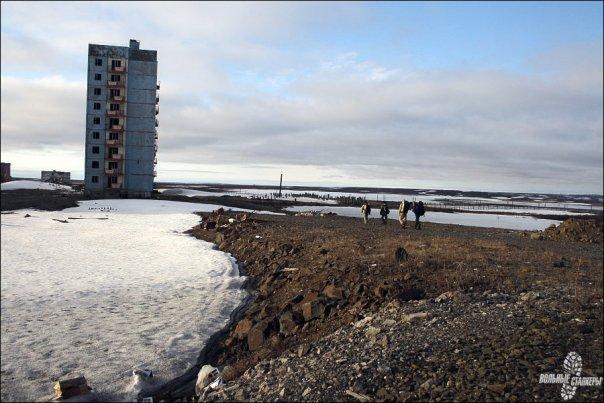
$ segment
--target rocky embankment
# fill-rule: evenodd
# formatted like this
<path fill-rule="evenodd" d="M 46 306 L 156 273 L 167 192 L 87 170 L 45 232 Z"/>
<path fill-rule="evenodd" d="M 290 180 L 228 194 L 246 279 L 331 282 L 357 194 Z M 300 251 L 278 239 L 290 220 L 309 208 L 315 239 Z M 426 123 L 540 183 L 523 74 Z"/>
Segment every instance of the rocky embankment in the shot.
<path fill-rule="evenodd" d="M 560 386 L 538 384 L 539 374 L 562 372 L 564 358 L 569 351 L 575 351 L 585 358 L 584 375 L 589 376 L 602 375 L 601 335 L 594 333 L 593 325 L 601 327 L 601 303 L 595 302 L 579 316 L 572 314 L 574 303 L 567 288 L 542 293 L 528 292 L 516 296 L 494 292 L 471 295 L 459 293 L 446 293 L 436 298 L 403 303 L 393 300 L 376 311 L 363 311 L 361 319 L 344 326 L 318 341 L 301 345 L 277 358 L 261 361 L 223 389 L 207 396 L 208 400 L 246 400 L 250 399 L 298 401 L 443 400 L 500 401 L 560 400 Z M 601 388 L 586 388 L 578 392 L 579 399 L 596 401 L 601 395 Z"/>
<path fill-rule="evenodd" d="M 375 219 L 365 226 L 357 219 L 330 216 L 322 217 L 266 216 L 247 217 L 225 214 L 204 216 L 202 223 L 191 231 L 194 236 L 217 244 L 219 249 L 234 254 L 250 280 L 254 297 L 240 317 L 228 327 L 207 363 L 221 368 L 225 387 L 205 398 L 212 400 L 419 400 L 538 400 L 558 398 L 560 386 L 539 384 L 539 372 L 562 372 L 561 362 L 570 350 L 583 355 L 585 372 L 602 376 L 602 244 L 527 239 L 514 231 L 425 223 L 421 232 L 394 225 L 382 225 Z M 191 388 L 162 392 L 157 399 L 195 401 Z M 601 388 L 580 388 L 582 397 L 589 400 L 601 396 Z"/>

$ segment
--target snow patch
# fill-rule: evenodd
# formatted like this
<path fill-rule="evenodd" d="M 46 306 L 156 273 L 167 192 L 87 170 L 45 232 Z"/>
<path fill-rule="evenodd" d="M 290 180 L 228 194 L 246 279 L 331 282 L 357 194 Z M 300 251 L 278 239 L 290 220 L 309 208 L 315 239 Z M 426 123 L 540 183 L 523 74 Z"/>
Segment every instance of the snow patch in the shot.
<path fill-rule="evenodd" d="M 88 200 L 77 207 L 57 212 L 21 210 L 16 214 L 3 215 L 1 245 L 1 370 L 1 401 L 51 400 L 52 382 L 60 378 L 85 375 L 98 400 L 113 401 L 134 400 L 144 381 L 133 378 L 133 368 L 148 368 L 154 371 L 154 382 L 161 383 L 181 374 L 195 363 L 200 350 L 211 335 L 225 325 L 231 312 L 245 297 L 235 260 L 229 255 L 214 249 L 212 245 L 182 233 L 199 222 L 199 217 L 190 213 L 201 208 L 214 209 L 220 206 L 152 200 L 121 200 Z M 64 224 L 53 219 L 68 220 Z M 91 209 L 105 207 L 104 211 Z"/>
<path fill-rule="evenodd" d="M 56 190 L 71 191 L 73 190 L 70 186 L 38 181 L 28 180 L 17 180 L 15 181 L 11 181 L 0 184 L 0 189 L 4 191 L 5 190 L 19 190 L 23 189 L 34 190 Z"/>

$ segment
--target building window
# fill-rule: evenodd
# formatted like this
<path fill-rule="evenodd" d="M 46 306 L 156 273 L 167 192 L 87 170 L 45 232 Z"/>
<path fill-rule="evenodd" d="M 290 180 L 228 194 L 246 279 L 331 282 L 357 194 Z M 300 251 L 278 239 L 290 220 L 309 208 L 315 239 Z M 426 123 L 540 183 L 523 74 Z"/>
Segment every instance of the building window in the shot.
<path fill-rule="evenodd" d="M 110 118 L 110 125 L 112 126 L 116 125 L 120 125 L 120 120 L 117 118 Z"/>
<path fill-rule="evenodd" d="M 102 59 L 98 58 L 96 58 L 95 61 L 95 66 L 100 66 L 104 65 L 102 63 Z"/>
<path fill-rule="evenodd" d="M 120 105 L 118 104 L 110 104 L 110 110 L 113 111 L 119 111 L 120 109 Z"/>
<path fill-rule="evenodd" d="M 98 183 L 99 179 L 99 177 L 97 176 L 92 176 L 91 180 L 93 184 L 94 183 Z"/>
<path fill-rule="evenodd" d="M 101 108 L 101 104 L 96 102 L 93 105 L 94 110 L 100 110 Z"/>
<path fill-rule="evenodd" d="M 121 94 L 120 89 L 111 89 L 110 92 L 111 97 L 113 97 L 120 96 Z"/>
<path fill-rule="evenodd" d="M 111 183 L 112 184 L 117 184 L 117 176 L 112 176 L 110 177 Z"/>
<path fill-rule="evenodd" d="M 94 88 L 94 95 L 101 95 L 101 88 Z"/>
<path fill-rule="evenodd" d="M 119 140 L 119 133 L 115 132 L 110 132 L 109 135 L 109 139 L 112 140 Z"/>
<path fill-rule="evenodd" d="M 93 146 L 92 149 L 92 153 L 95 154 L 99 154 L 99 152 L 100 148 L 97 146 Z"/>
<path fill-rule="evenodd" d="M 96 73 L 95 76 L 95 78 L 93 78 L 97 81 L 101 81 L 101 79 L 102 77 L 100 73 Z"/>
<path fill-rule="evenodd" d="M 121 60 L 112 60 L 112 66 L 113 68 L 117 67 L 121 67 Z"/>
<path fill-rule="evenodd" d="M 115 154 L 118 154 L 118 148 L 116 147 L 110 147 L 108 151 L 109 151 L 109 155 L 110 157 Z"/>
<path fill-rule="evenodd" d="M 94 168 L 99 168 L 99 161 L 92 161 L 91 163 L 91 167 Z"/>
<path fill-rule="evenodd" d="M 119 75 L 112 74 L 111 77 L 111 81 L 117 82 L 121 81 L 121 76 Z"/>
<path fill-rule="evenodd" d="M 118 163 L 114 161 L 110 161 L 109 163 L 108 161 L 108 169 L 113 170 L 113 169 L 117 169 L 118 167 Z"/>
<path fill-rule="evenodd" d="M 93 124 L 98 125 L 100 124 L 100 117 L 94 117 L 93 120 Z"/>
<path fill-rule="evenodd" d="M 100 132 L 96 131 L 93 131 L 92 135 L 93 139 L 100 139 Z"/>

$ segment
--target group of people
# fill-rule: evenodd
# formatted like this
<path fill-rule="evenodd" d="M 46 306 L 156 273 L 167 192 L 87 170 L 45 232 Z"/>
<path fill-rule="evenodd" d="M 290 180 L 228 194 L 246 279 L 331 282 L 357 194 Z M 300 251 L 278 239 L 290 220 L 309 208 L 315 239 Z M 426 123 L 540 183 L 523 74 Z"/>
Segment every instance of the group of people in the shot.
<path fill-rule="evenodd" d="M 400 204 L 398 211 L 399 217 L 399 221 L 403 228 L 406 228 L 407 222 L 407 215 L 410 209 L 415 215 L 415 222 L 414 229 L 421 229 L 420 217 L 425 214 L 425 208 L 422 201 L 412 202 L 404 200 Z M 361 212 L 365 225 L 368 221 L 369 216 L 371 213 L 371 206 L 366 200 L 361 208 Z M 388 217 L 390 211 L 386 202 L 384 201 L 380 209 L 380 214 L 383 225 L 387 223 Z"/>

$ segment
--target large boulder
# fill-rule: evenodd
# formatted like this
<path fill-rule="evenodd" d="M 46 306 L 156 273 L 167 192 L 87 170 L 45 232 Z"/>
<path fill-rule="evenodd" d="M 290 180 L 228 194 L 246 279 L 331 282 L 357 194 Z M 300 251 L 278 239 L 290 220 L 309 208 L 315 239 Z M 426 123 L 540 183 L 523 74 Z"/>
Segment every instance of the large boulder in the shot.
<path fill-rule="evenodd" d="M 250 351 L 254 351 L 260 349 L 265 342 L 265 332 L 267 328 L 267 324 L 265 320 L 256 324 L 252 327 L 248 333 L 247 337 L 248 347 Z"/>
<path fill-rule="evenodd" d="M 245 339 L 253 325 L 252 321 L 249 319 L 245 318 L 238 323 L 233 333 L 233 335 L 236 339 L 241 340 Z"/>
<path fill-rule="evenodd" d="M 325 307 L 323 303 L 317 300 L 314 300 L 309 302 L 303 303 L 301 306 L 302 313 L 305 321 L 309 322 L 308 321 L 324 317 L 325 313 Z"/>
<path fill-rule="evenodd" d="M 334 285 L 327 285 L 323 290 L 323 294 L 328 298 L 332 299 L 339 300 L 343 298 L 343 292 L 342 288 L 337 287 Z"/>
<path fill-rule="evenodd" d="M 288 336 L 296 333 L 298 327 L 291 311 L 287 311 L 279 316 L 279 330 L 283 335 Z"/>

